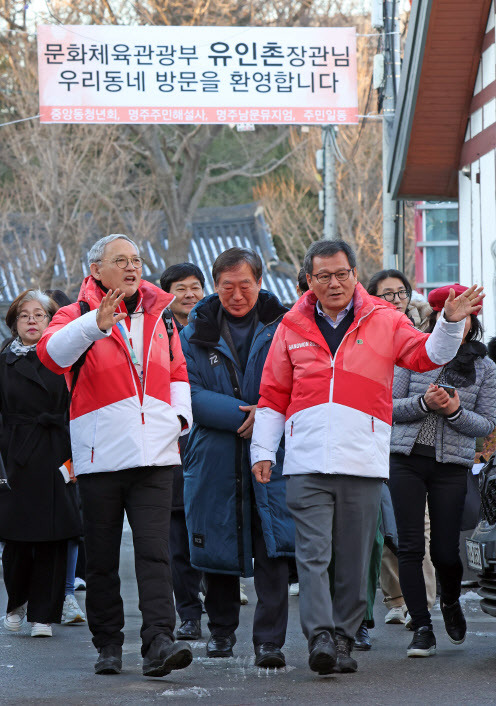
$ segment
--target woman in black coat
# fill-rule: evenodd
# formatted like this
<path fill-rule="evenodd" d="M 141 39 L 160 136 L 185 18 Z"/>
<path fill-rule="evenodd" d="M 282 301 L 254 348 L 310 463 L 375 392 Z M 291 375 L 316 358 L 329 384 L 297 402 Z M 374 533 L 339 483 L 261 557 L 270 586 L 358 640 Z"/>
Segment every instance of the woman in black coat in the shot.
<path fill-rule="evenodd" d="M 11 490 L 0 494 L 0 537 L 5 543 L 2 559 L 8 602 L 4 626 L 13 632 L 20 631 L 25 614 L 32 625 L 32 637 L 51 636 L 51 623 L 60 622 L 64 597 L 67 539 L 82 534 L 73 483 L 66 483 L 60 468 L 71 456 L 68 422 L 68 394 L 64 379 L 43 367 L 36 353 L 36 345 L 58 306 L 40 290 L 27 290 L 18 296 L 9 309 L 6 320 L 15 338 L 0 354 L 0 402 L 3 425 L 0 440 L 0 448 Z"/>

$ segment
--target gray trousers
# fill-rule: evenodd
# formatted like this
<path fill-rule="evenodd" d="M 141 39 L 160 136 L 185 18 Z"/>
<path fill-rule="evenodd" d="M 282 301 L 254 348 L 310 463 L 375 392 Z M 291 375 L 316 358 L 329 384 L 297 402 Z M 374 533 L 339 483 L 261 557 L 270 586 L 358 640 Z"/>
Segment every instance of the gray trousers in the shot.
<path fill-rule="evenodd" d="M 333 636 L 336 632 L 352 639 L 365 615 L 367 603 L 367 582 L 372 547 L 376 531 L 380 503 L 382 479 L 331 474 L 302 474 L 288 476 L 286 488 L 287 505 L 294 519 L 296 527 L 296 559 L 300 589 L 299 598 L 300 618 L 303 632 L 310 646 L 314 638 L 323 631 L 329 631 Z M 335 560 L 335 599 L 331 600 L 328 570 L 332 555 Z"/>

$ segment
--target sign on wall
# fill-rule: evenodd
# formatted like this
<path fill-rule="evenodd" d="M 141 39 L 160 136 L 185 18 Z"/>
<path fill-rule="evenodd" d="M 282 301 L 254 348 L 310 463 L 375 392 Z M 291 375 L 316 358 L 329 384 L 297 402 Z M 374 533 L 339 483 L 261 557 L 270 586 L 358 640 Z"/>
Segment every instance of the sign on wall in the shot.
<path fill-rule="evenodd" d="M 355 28 L 166 27 L 144 26 L 40 25 L 38 29 L 38 50 L 40 121 L 44 123 L 187 123 L 345 124 L 358 123 L 356 37 Z"/>

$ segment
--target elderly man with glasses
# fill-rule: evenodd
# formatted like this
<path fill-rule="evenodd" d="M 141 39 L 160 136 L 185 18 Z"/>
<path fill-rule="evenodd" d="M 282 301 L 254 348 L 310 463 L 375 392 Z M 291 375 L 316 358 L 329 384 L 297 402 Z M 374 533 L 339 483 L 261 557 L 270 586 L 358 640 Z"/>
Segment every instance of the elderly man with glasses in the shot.
<path fill-rule="evenodd" d="M 404 314 L 370 296 L 357 280 L 356 255 L 346 242 L 338 240 L 312 243 L 303 263 L 310 288 L 281 320 L 265 363 L 251 445 L 252 470 L 258 483 L 269 483 L 281 435 L 285 433 L 284 475 L 287 479 L 286 498 L 296 526 L 296 557 L 300 590 L 300 618 L 309 649 L 309 667 L 320 674 L 357 671 L 357 662 L 350 656 L 355 635 L 366 610 L 367 573 L 375 534 L 383 479 L 388 478 L 394 364 L 417 371 L 430 371 L 452 359 L 462 340 L 465 316 L 480 309 L 481 291 L 474 286 L 456 298 L 453 289 L 445 302 L 444 312 L 430 336 L 415 329 Z M 331 557 L 335 566 L 335 594 L 331 600 L 328 572 Z"/>
<path fill-rule="evenodd" d="M 132 529 L 140 607 L 143 621 L 141 629 L 143 672 L 146 676 L 163 676 L 173 670 L 188 666 L 192 660 L 191 646 L 174 642 L 175 615 L 168 542 L 174 467 L 180 463 L 178 439 L 192 423 L 190 390 L 185 362 L 176 327 L 169 336 L 164 313 L 174 296 L 141 279 L 143 262 L 135 243 L 125 235 L 116 234 L 100 239 L 91 249 L 88 256 L 91 274 L 83 282 L 77 303 L 58 310 L 38 345 L 38 356 L 51 371 L 66 375 L 71 398 L 70 425 L 73 461 L 82 500 L 87 562 L 87 618 L 99 654 L 95 667 L 96 674 L 115 674 L 121 671 L 124 617 L 119 578 L 119 552 L 125 511 Z"/>

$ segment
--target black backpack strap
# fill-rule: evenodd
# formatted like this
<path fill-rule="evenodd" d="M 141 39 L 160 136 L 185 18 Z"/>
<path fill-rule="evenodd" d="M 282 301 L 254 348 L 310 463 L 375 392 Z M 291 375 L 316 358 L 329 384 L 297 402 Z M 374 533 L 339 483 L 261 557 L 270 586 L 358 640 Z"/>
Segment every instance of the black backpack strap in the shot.
<path fill-rule="evenodd" d="M 169 344 L 170 361 L 172 362 L 174 359 L 171 342 L 174 332 L 174 328 L 173 317 L 172 313 L 169 309 L 165 309 L 162 315 L 162 317 L 166 330 L 168 338 Z"/>
<path fill-rule="evenodd" d="M 71 383 L 71 387 L 69 393 L 69 408 L 71 403 L 74 390 L 79 376 L 80 370 L 85 360 L 87 354 L 90 349 L 95 343 L 91 343 L 89 347 L 84 351 L 71 367 L 71 371 L 73 375 Z M 82 316 L 90 311 L 90 305 L 85 301 L 79 301 L 80 315 Z"/>

